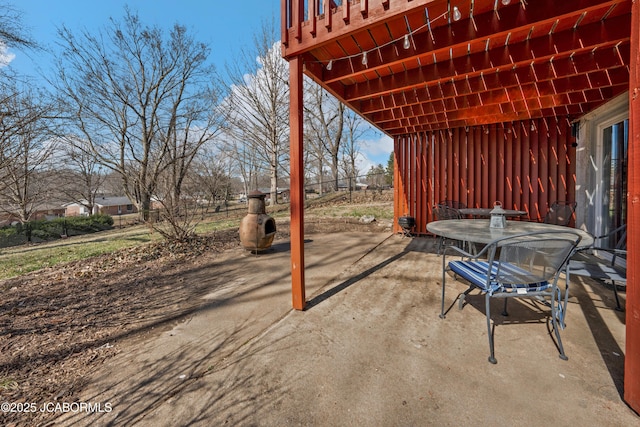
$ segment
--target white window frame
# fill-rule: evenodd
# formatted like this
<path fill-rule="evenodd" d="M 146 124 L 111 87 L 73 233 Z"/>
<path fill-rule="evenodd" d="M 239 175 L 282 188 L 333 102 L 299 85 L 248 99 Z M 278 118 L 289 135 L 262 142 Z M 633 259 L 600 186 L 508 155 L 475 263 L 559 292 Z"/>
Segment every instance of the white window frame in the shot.
<path fill-rule="evenodd" d="M 604 178 L 602 175 L 604 156 L 604 130 L 609 127 L 621 122 L 629 119 L 629 112 L 628 109 L 623 112 L 619 112 L 615 115 L 603 117 L 595 123 L 596 135 L 596 147 L 597 151 L 596 156 L 598 166 L 596 178 L 597 185 L 596 192 L 596 200 L 604 200 L 605 195 L 604 192 L 609 191 L 608 187 L 605 191 L 602 184 Z M 597 220 L 595 226 L 595 231 L 597 235 L 601 235 L 605 233 L 604 226 L 602 219 L 604 218 L 603 205 L 604 204 L 600 203 L 595 206 L 595 212 Z"/>

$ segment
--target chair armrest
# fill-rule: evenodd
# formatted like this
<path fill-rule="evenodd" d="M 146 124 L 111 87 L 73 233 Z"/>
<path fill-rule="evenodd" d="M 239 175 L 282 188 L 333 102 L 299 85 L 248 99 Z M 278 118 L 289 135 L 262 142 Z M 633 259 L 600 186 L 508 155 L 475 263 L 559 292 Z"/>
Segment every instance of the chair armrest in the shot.
<path fill-rule="evenodd" d="M 628 250 L 624 249 L 610 248 L 602 247 L 591 247 L 590 250 L 595 251 L 603 251 L 619 255 L 626 255 Z"/>
<path fill-rule="evenodd" d="M 583 253 L 585 257 L 589 257 L 597 258 L 599 262 L 612 266 L 612 267 L 616 265 L 616 258 L 621 258 L 626 260 L 627 250 L 623 249 L 590 246 L 590 247 L 580 249 L 575 252 L 574 256 L 572 256 L 572 260 L 581 261 L 580 255 Z M 602 253 L 605 252 L 611 254 L 611 258 L 610 260 L 596 254 L 593 252 L 598 252 Z"/>
<path fill-rule="evenodd" d="M 620 241 L 619 239 L 618 246 L 614 249 L 625 250 L 626 244 L 626 224 L 615 229 L 610 231 L 604 235 L 594 236 L 594 243 L 592 246 L 600 250 L 611 249 L 611 248 L 598 247 L 597 245 L 599 240 L 611 237 L 621 233 Z"/>
<path fill-rule="evenodd" d="M 479 252 L 475 254 L 470 253 L 461 248 L 451 244 L 445 246 L 443 253 L 443 259 L 447 254 L 447 250 L 451 249 L 458 253 L 449 255 L 458 255 L 468 260 L 472 260 L 479 259 L 485 256 L 489 249 L 491 245 L 487 245 Z"/>

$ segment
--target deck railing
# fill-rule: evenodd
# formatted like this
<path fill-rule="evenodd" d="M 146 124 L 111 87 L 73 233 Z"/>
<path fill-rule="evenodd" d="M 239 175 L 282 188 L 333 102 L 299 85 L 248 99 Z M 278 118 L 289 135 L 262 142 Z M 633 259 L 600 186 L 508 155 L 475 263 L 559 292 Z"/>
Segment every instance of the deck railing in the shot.
<path fill-rule="evenodd" d="M 395 14 L 402 13 L 409 9 L 422 6 L 432 1 L 419 1 L 405 0 L 392 2 L 388 0 L 281 0 L 281 39 L 287 55 L 296 55 L 300 47 L 293 44 L 294 39 L 305 48 L 312 47 L 323 42 L 328 39 L 342 36 L 348 32 L 366 25 L 373 25 L 380 21 L 384 21 Z"/>

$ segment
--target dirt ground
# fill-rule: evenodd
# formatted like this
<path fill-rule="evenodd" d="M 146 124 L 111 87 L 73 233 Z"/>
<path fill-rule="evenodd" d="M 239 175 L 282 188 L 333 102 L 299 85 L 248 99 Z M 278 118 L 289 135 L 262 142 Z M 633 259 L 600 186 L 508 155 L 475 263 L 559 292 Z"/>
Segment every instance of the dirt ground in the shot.
<path fill-rule="evenodd" d="M 11 410 L 23 409 L 31 402 L 73 402 L 84 387 L 87 374 L 129 345 L 135 345 L 150 334 L 155 334 L 159 323 L 169 325 L 194 311 L 201 303 L 200 299 L 190 298 L 203 285 L 183 280 L 180 273 L 195 268 L 221 252 L 240 249 L 238 230 L 233 229 L 198 238 L 186 244 L 174 245 L 163 243 L 144 246 L 40 271 L 0 282 L 3 299 L 0 305 L 0 401 L 13 403 Z M 352 231 L 390 231 L 390 221 L 365 224 L 355 219 L 313 217 L 305 222 L 305 233 Z M 53 419 L 42 413 L 7 412 L 3 406 L 0 424 L 9 426 L 46 425 Z M 288 222 L 277 221 L 276 241 L 289 239 Z"/>

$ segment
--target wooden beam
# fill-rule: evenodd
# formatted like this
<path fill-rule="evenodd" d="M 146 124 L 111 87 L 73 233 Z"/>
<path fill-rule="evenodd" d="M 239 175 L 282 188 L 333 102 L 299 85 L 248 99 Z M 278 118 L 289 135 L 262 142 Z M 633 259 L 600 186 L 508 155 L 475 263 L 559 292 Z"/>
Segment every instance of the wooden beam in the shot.
<path fill-rule="evenodd" d="M 388 9 L 379 6 L 379 1 L 375 7 L 368 3 L 363 5 L 361 1 L 360 13 L 350 14 L 350 19 L 347 23 L 342 19 L 337 19 L 327 24 L 326 20 L 331 18 L 327 17 L 327 12 L 330 12 L 331 4 L 335 9 L 336 5 L 332 0 L 322 0 L 329 5 L 329 11 L 323 7 L 325 25 L 319 26 L 317 35 L 315 37 L 309 36 L 305 38 L 298 43 L 290 43 L 287 47 L 284 53 L 285 58 L 289 58 L 309 51 L 315 48 L 319 45 L 331 42 L 339 38 L 348 38 L 354 34 L 384 25 L 389 18 L 400 17 L 405 14 L 419 13 L 423 16 L 425 8 L 431 4 L 441 2 L 441 0 L 422 0 L 421 2 L 413 1 L 409 2 L 405 0 L 401 1 L 396 0 L 389 3 Z"/>
<path fill-rule="evenodd" d="M 619 92 L 619 88 L 628 86 L 628 75 L 625 67 L 624 79 L 617 77 L 613 80 L 609 80 L 606 86 L 592 87 L 591 75 L 599 76 L 601 72 L 589 73 L 585 75 L 564 77 L 557 80 L 544 82 L 522 81 L 520 85 L 515 85 L 516 81 L 501 88 L 458 96 L 451 95 L 445 96 L 441 89 L 435 92 L 420 91 L 405 98 L 405 104 L 394 103 L 395 106 L 390 106 L 386 99 L 394 100 L 400 97 L 393 95 L 379 99 L 377 107 L 372 111 L 368 112 L 364 107 L 361 111 L 370 121 L 381 124 L 404 117 L 427 116 L 446 111 L 459 112 L 476 108 L 480 109 L 502 104 L 526 100 L 532 100 L 547 108 L 562 105 L 566 103 L 573 104 L 588 102 L 598 102 L 603 100 L 613 92 Z"/>
<path fill-rule="evenodd" d="M 556 100 L 551 97 L 546 97 L 538 99 L 512 99 L 499 104 L 466 110 L 452 111 L 444 107 L 435 110 L 424 116 L 408 117 L 400 118 L 378 123 L 379 129 L 392 136 L 450 128 L 498 123 L 505 121 L 517 121 L 534 118 L 571 115 L 576 119 L 628 90 L 628 85 L 620 85 L 602 90 L 597 99 L 588 92 L 583 95 L 588 101 L 576 104 L 570 104 L 569 96 L 565 94 L 562 99 Z M 560 102 L 564 99 L 566 103 Z"/>
<path fill-rule="evenodd" d="M 613 88 L 616 93 L 619 88 L 628 86 L 627 82 L 622 82 L 608 86 L 591 88 L 588 79 L 583 79 L 574 79 L 583 81 L 585 87 L 577 88 L 573 86 L 559 90 L 540 90 L 541 85 L 532 83 L 524 84 L 519 87 L 515 86 L 457 97 L 452 97 L 437 99 L 432 101 L 418 102 L 394 108 L 381 110 L 364 115 L 371 121 L 382 125 L 386 122 L 393 121 L 404 117 L 429 116 L 442 111 L 461 112 L 477 109 L 481 113 L 483 108 L 489 108 L 493 106 L 525 100 L 537 103 L 545 108 L 549 108 L 566 104 L 574 104 L 604 101 Z"/>
<path fill-rule="evenodd" d="M 460 48 L 466 53 L 469 49 L 469 44 L 477 44 L 477 48 L 471 48 L 472 53 L 465 56 L 454 65 L 454 70 L 460 72 L 461 68 L 489 68 L 547 56 L 552 56 L 585 48 L 588 46 L 595 47 L 610 40 L 628 39 L 629 15 L 623 15 L 592 23 L 576 28 L 571 28 L 552 34 L 542 34 L 532 39 L 528 38 L 506 46 L 504 42 L 485 53 L 486 39 L 501 40 L 501 35 L 516 30 L 526 33 L 531 30 L 530 26 L 538 23 L 526 21 L 526 27 L 520 18 L 506 21 L 495 19 L 495 13 L 488 13 L 486 17 L 475 18 L 474 22 L 493 21 L 494 25 L 482 31 L 473 31 L 471 35 L 466 31 L 453 31 L 456 36 L 452 36 L 450 27 L 440 27 L 430 32 L 421 32 L 412 35 L 416 48 L 405 49 L 401 48 L 402 40 L 380 47 L 378 55 L 371 55 L 366 67 L 359 62 L 343 60 L 335 60 L 333 69 L 327 76 L 326 83 L 353 78 L 364 71 L 375 71 L 399 64 L 413 63 L 430 64 L 434 55 L 449 58 L 451 50 Z M 557 18 L 550 10 L 538 18 L 547 20 Z M 606 40 L 602 38 L 602 34 L 607 34 Z"/>
<path fill-rule="evenodd" d="M 303 310 L 306 302 L 305 292 L 304 259 L 304 178 L 303 153 L 303 80 L 302 76 L 303 62 L 302 57 L 298 56 L 289 60 L 290 108 L 290 229 L 291 253 L 292 301 L 293 308 L 297 310 Z"/>
<path fill-rule="evenodd" d="M 391 108 L 389 100 L 394 100 L 393 105 L 400 107 L 406 105 L 402 100 L 407 100 L 408 104 L 419 103 L 440 102 L 439 99 L 456 98 L 463 96 L 478 96 L 484 101 L 510 88 L 519 88 L 526 85 L 534 85 L 538 92 L 534 95 L 542 96 L 554 93 L 563 93 L 624 84 L 628 82 L 627 60 L 622 60 L 616 52 L 620 49 L 624 50 L 628 59 L 629 51 L 629 45 L 614 47 L 598 51 L 599 56 L 608 55 L 607 62 L 611 68 L 605 70 L 588 73 L 575 73 L 575 68 L 562 63 L 580 61 L 582 56 L 594 58 L 594 54 L 590 52 L 585 52 L 572 58 L 559 59 L 553 62 L 554 71 L 549 69 L 549 64 L 528 65 L 516 68 L 507 68 L 465 77 L 457 80 L 449 79 L 433 82 L 426 86 L 397 91 L 382 95 L 372 95 L 371 99 L 361 100 L 360 111 L 364 114 L 368 115 Z M 617 64 L 613 61 L 621 59 Z M 599 87 L 593 84 L 599 82 Z"/>
<path fill-rule="evenodd" d="M 624 398 L 627 404 L 638 413 L 640 413 L 640 289 L 637 284 L 640 279 L 640 112 L 640 2 L 634 1 L 632 7 L 631 32 L 631 46 L 629 96 L 629 128 L 628 155 L 629 159 L 627 208 L 628 212 L 628 258 L 626 312 L 626 336 L 624 386 Z"/>
<path fill-rule="evenodd" d="M 529 55 L 520 57 L 516 63 L 513 59 L 512 51 L 523 51 L 532 52 L 528 43 L 517 44 L 509 47 L 505 46 L 486 53 L 470 55 L 434 64 L 419 67 L 373 80 L 368 79 L 362 83 L 349 86 L 345 91 L 345 96 L 348 101 L 363 99 L 381 94 L 396 92 L 408 89 L 419 88 L 427 84 L 448 79 L 472 78 L 480 76 L 482 72 L 486 73 L 514 68 L 526 68 L 532 66 L 536 67 L 536 71 L 549 75 L 555 74 L 561 60 L 563 65 L 575 73 L 582 71 L 586 67 L 582 61 L 588 62 L 593 65 L 595 52 L 608 52 L 607 64 L 601 57 L 601 67 L 611 67 L 622 59 L 618 52 L 614 52 L 617 46 L 628 45 L 628 31 L 625 37 L 603 40 L 597 45 L 582 45 L 580 39 L 575 39 L 574 43 L 570 45 L 571 49 L 557 52 L 552 48 L 546 49 L 544 53 L 537 56 Z M 379 60 L 378 55 L 370 55 L 369 63 Z M 332 72 L 337 68 L 338 64 L 334 61 Z M 333 79 L 324 81 L 331 86 Z M 621 22 L 614 27 L 627 24 Z M 545 79 L 537 75 L 540 80 Z M 579 66 L 582 70 L 575 69 Z"/>
<path fill-rule="evenodd" d="M 400 93 L 404 94 L 409 104 L 465 95 L 472 95 L 481 96 L 483 101 L 510 87 L 527 84 L 535 84 L 538 91 L 537 95 L 542 95 L 554 92 L 556 87 L 562 86 L 569 90 L 584 90 L 592 87 L 590 82 L 578 76 L 591 70 L 574 65 L 590 58 L 598 64 L 597 69 L 603 69 L 600 63 L 607 63 L 606 73 L 608 77 L 608 85 L 628 84 L 628 71 L 629 45 L 613 46 L 608 49 L 600 49 L 596 52 L 585 52 L 580 55 L 554 60 L 552 70 L 549 64 L 526 65 L 515 69 L 509 67 L 503 70 L 479 71 L 473 74 L 467 74 L 458 80 L 450 79 L 430 83 L 427 87 L 411 88 L 404 91 L 374 97 L 361 102 L 361 111 L 366 114 L 382 111 L 391 107 L 387 101 L 394 98 L 396 105 L 402 106 Z M 518 80 L 516 80 L 514 73 L 518 74 Z M 561 82 L 565 79 L 570 82 Z M 579 67 L 581 72 L 576 72 Z M 621 50 L 623 55 L 618 54 Z"/>

